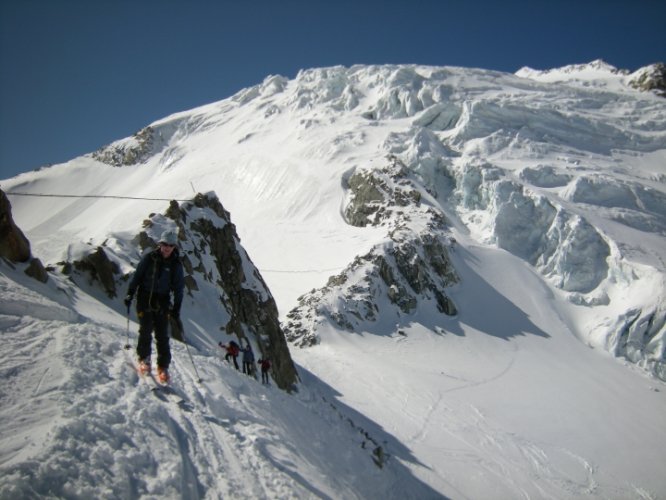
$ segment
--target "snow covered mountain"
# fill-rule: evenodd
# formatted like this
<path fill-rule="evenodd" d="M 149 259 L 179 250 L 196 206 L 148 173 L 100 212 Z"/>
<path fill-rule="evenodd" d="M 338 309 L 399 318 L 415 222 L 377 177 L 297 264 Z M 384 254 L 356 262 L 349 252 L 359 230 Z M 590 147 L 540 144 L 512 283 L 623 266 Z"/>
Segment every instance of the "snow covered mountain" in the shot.
<path fill-rule="evenodd" d="M 666 100 L 651 85 L 662 66 L 645 67 L 631 74 L 598 61 L 544 72 L 524 68 L 515 75 L 470 68 L 407 66 L 359 66 L 303 70 L 293 81 L 277 75 L 228 99 L 159 120 L 132 136 L 70 162 L 2 181 L 16 221 L 51 274 L 45 286 L 24 276 L 18 264 L 1 263 L 3 352 L 2 373 L 11 381 L 3 391 L 0 496 L 135 497 L 155 495 L 218 498 L 230 496 L 346 498 L 660 498 L 666 495 L 664 409 L 666 302 Z M 200 290 L 191 291 L 183 312 L 195 364 L 188 364 L 184 345 L 176 345 L 178 405 L 152 399 L 128 368 L 122 303 L 88 267 L 67 279 L 64 272 L 102 248 L 117 270 L 111 279 L 118 294 L 142 247 L 137 239 L 144 220 L 168 224 L 168 200 L 186 215 L 197 192 L 213 192 L 228 211 L 248 257 L 240 267 L 259 297 L 274 297 L 300 380 L 293 395 L 265 388 L 225 366 L 215 345 L 227 335 L 229 294 L 221 283 L 226 261 L 214 258 L 211 241 L 187 231 L 185 253 L 198 259 L 187 272 Z M 261 320 L 233 331 L 255 332 Z M 204 373 L 198 387 L 195 365 Z M 102 376 L 88 378 L 89 367 Z"/>

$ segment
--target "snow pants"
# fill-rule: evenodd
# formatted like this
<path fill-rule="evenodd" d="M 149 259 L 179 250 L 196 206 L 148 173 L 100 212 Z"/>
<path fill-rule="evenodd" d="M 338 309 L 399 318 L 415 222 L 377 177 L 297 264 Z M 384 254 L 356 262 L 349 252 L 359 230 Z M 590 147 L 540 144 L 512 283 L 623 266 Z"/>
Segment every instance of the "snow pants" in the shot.
<path fill-rule="evenodd" d="M 169 297 L 162 295 L 153 295 L 152 297 L 148 294 L 140 291 L 137 296 L 137 315 L 139 319 L 139 334 L 137 346 L 137 354 L 140 360 L 151 356 L 152 344 L 152 337 L 153 331 L 155 336 L 157 355 L 157 366 L 164 368 L 168 368 L 171 360 L 171 356 L 169 340 L 168 327 L 169 323 L 168 319 Z"/>
<path fill-rule="evenodd" d="M 231 357 L 233 360 L 234 365 L 237 371 L 238 369 L 239 371 L 239 366 L 237 361 L 237 357 L 230 353 L 227 353 L 225 356 L 225 360 L 228 361 Z"/>

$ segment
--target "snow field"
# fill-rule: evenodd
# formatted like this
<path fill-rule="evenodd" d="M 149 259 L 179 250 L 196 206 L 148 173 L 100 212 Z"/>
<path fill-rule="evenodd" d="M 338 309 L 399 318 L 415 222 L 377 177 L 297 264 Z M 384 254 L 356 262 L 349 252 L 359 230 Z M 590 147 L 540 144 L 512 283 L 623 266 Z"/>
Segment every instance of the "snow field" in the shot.
<path fill-rule="evenodd" d="M 431 315 L 425 303 L 412 315 L 380 314 L 380 321 L 358 332 L 339 331 L 328 321 L 315 322 L 320 345 L 291 351 L 303 381 L 296 395 L 286 395 L 247 379 L 220 361 L 216 346 L 219 325 L 209 318 L 215 304 L 185 303 L 187 326 L 197 341 L 193 355 L 205 383 L 198 387 L 182 347 L 175 345 L 174 385 L 187 402 L 184 408 L 157 400 L 135 377 L 122 351 L 126 329 L 118 301 L 103 305 L 61 281 L 44 289 L 2 266 L 2 371 L 11 382 L 2 389 L 2 449 L 0 495 L 169 496 L 185 491 L 189 497 L 332 498 L 662 498 L 666 491 L 662 468 L 666 443 L 664 383 L 651 377 L 653 364 L 663 357 L 663 330 L 642 345 L 648 323 L 658 324 L 666 283 L 664 224 L 666 113 L 662 99 L 627 88 L 626 77 L 600 64 L 545 73 L 527 71 L 514 75 L 470 69 L 382 66 L 308 70 L 291 82 L 276 76 L 232 98 L 155 122 L 155 148 L 135 166 L 111 167 L 86 157 L 2 182 L 5 190 L 188 199 L 197 191 L 215 191 L 231 214 L 244 246 L 266 280 L 284 318 L 301 294 L 319 286 L 385 237 L 386 228 L 350 228 L 340 217 L 347 202 L 343 179 L 357 168 L 386 166 L 388 154 L 399 158 L 448 218 L 457 242 L 452 258 L 462 281 L 449 290 L 460 315 L 450 318 Z M 167 202 L 12 197 L 15 220 L 33 242 L 33 253 L 49 264 L 72 259 L 107 240 L 121 258 L 130 256 L 128 243 L 149 213 L 163 211 Z M 389 457 L 381 471 L 371 461 L 377 442 Z M 641 349 L 625 350 L 622 332 Z M 378 311 L 396 311 L 383 302 Z M 100 375 L 92 383 L 89 369 Z"/>

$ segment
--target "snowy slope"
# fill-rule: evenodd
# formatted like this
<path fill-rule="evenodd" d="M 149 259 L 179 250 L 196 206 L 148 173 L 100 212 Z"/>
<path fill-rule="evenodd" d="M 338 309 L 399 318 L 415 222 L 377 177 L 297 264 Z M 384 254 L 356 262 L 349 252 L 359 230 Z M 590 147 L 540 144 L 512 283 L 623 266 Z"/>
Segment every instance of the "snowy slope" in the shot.
<path fill-rule="evenodd" d="M 19 270 L 2 263 L 0 267 L 2 350 L 0 369 L 3 377 L 0 445 L 0 498 L 204 498 L 253 497 L 264 498 L 366 498 L 374 494 L 429 497 L 437 493 L 417 480 L 397 461 L 376 467 L 373 452 L 386 436 L 376 425 L 342 405 L 326 402 L 328 391 L 319 392 L 320 383 L 304 384 L 299 394 L 289 395 L 237 372 L 221 360 L 221 352 L 192 352 L 197 368 L 195 374 L 183 344 L 174 342 L 173 386 L 177 395 L 164 402 L 151 393 L 151 385 L 138 380 L 131 353 L 123 349 L 127 336 L 126 319 L 63 280 L 52 276 L 48 285 L 36 285 Z M 131 324 L 131 337 L 135 339 L 136 325 Z"/>
<path fill-rule="evenodd" d="M 408 490 L 413 498 L 663 498 L 666 487 L 660 468 L 666 458 L 664 376 L 666 268 L 666 100 L 628 87 L 628 75 L 597 62 L 543 73 L 525 69 L 515 75 L 472 69 L 410 66 L 342 67 L 303 71 L 292 81 L 275 75 L 227 100 L 168 117 L 94 154 L 1 182 L 6 192 L 189 200 L 196 191 L 215 191 L 231 214 L 245 247 L 269 286 L 285 319 L 291 309 L 310 310 L 313 347 L 291 349 L 304 381 L 298 396 L 274 394 L 228 370 L 211 351 L 195 352 L 207 382 L 197 389 L 185 362 L 178 388 L 194 408 L 183 411 L 156 401 L 144 410 L 145 392 L 125 369 L 121 304 L 99 305 L 82 296 L 77 305 L 44 306 L 57 311 L 56 342 L 89 332 L 79 315 L 115 332 L 115 339 L 97 340 L 83 352 L 105 353 L 93 361 L 108 366 L 109 378 L 99 382 L 102 400 L 80 402 L 95 407 L 105 436 L 82 434 L 47 396 L 25 432 L 50 437 L 31 446 L 3 438 L 3 469 L 12 471 L 4 486 L 23 488 L 33 476 L 50 485 L 49 470 L 61 474 L 67 463 L 40 470 L 31 456 L 90 457 L 70 448 L 59 432 L 75 433 L 79 443 L 110 442 L 88 451 L 99 458 L 99 474 L 128 453 L 114 436 L 127 434 L 129 443 L 154 442 L 161 428 L 119 433 L 128 412 L 145 411 L 170 429 L 174 443 L 154 445 L 160 454 L 180 456 L 168 473 L 156 468 L 150 454 L 132 457 L 153 483 L 139 484 L 107 476 L 74 484 L 81 496 L 93 482 L 123 496 L 192 489 L 202 496 L 223 497 L 239 484 L 218 477 L 216 468 L 263 486 L 246 494 L 270 497 L 403 498 Z M 385 169 L 391 157 L 401 161 L 424 206 L 447 218 L 438 236 L 455 244 L 448 251 L 459 280 L 445 291 L 457 308 L 455 316 L 440 315 L 424 297 L 407 314 L 381 293 L 374 296 L 375 321 L 347 317 L 354 331 L 338 326 L 355 299 L 334 286 L 322 289 L 331 275 L 345 276 L 346 292 L 365 278 L 353 273 L 355 257 L 390 246 L 388 238 L 398 223 L 420 235 L 419 208 L 408 204 L 378 223 L 354 228 L 344 216 L 352 200 L 347 181 L 355 172 Z M 10 197 L 16 221 L 31 240 L 34 254 L 50 265 L 76 257 L 85 245 L 132 236 L 148 213 L 164 210 L 165 201 L 109 198 Z M 33 283 L 3 310 L 3 335 L 18 335 L 2 348 L 12 353 L 31 332 L 21 318 L 35 293 Z M 390 457 L 381 471 L 373 465 L 371 452 L 348 443 L 359 435 L 364 428 Z M 44 391 L 79 401 L 65 381 L 69 370 L 43 362 L 59 376 Z M 39 370 L 13 368 L 18 358 L 9 355 L 11 372 L 40 394 Z M 352 430 L 330 425 L 332 419 L 351 419 Z M 17 391 L 11 397 L 21 405 L 29 393 Z M 194 456 L 196 445 L 205 448 L 205 460 Z M 18 278 L 6 271 L 7 291 Z M 265 413 L 277 414 L 279 423 L 266 421 Z M 254 428 L 244 427 L 237 415 L 250 420 Z M 3 418 L 21 414 L 14 405 Z M 185 315 L 198 317 L 195 303 Z M 120 406 L 100 410 L 112 399 Z M 3 437 L 14 430 L 4 423 Z M 348 431 L 348 442 L 335 436 Z"/>

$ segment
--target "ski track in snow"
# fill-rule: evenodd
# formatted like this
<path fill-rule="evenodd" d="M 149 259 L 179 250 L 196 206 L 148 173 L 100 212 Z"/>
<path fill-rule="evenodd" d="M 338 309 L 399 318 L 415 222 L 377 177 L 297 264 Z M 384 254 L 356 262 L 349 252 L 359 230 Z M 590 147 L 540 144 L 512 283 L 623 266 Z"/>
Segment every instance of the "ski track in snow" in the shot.
<path fill-rule="evenodd" d="M 595 491 L 594 470 L 585 460 L 566 450 L 551 449 L 549 453 L 540 445 L 495 426 L 474 406 L 462 412 L 449 406 L 443 406 L 440 411 L 446 415 L 445 432 L 451 436 L 451 441 L 460 445 L 441 449 L 442 453 L 467 464 L 469 470 L 483 469 L 486 482 L 490 478 L 500 492 L 504 487 L 506 495 L 517 494 L 526 498 L 560 498 L 563 494 L 571 498 L 577 498 L 593 495 Z M 532 470 L 525 479 L 525 464 Z"/>
<path fill-rule="evenodd" d="M 588 365 L 597 355 L 588 350 L 563 322 L 558 310 L 540 311 L 540 304 L 551 296 L 549 289 L 539 283 L 532 270 L 520 264 L 512 264 L 515 258 L 503 252 L 495 253 L 471 245 L 466 264 L 455 264 L 468 284 L 478 272 L 486 278 L 469 291 L 482 305 L 496 303 L 495 299 L 486 299 L 502 288 L 507 270 L 511 270 L 514 281 L 533 284 L 507 295 L 519 306 L 520 315 L 502 314 L 503 331 L 511 331 L 514 323 L 520 335 L 492 336 L 465 325 L 460 333 L 452 334 L 450 328 L 471 319 L 477 327 L 492 330 L 492 325 L 463 315 L 455 320 L 443 320 L 434 330 L 418 325 L 402 325 L 403 333 L 389 332 L 380 335 L 322 331 L 321 345 L 294 353 L 298 361 L 345 394 L 343 400 L 362 411 L 387 428 L 420 457 L 425 468 L 414 467 L 415 474 L 456 498 L 480 498 L 492 491 L 494 498 L 622 498 L 635 496 L 639 488 L 623 483 L 621 476 L 610 482 L 607 469 L 588 454 L 589 450 L 572 448 L 539 432 L 539 423 L 528 418 L 525 423 L 533 432 L 526 432 L 510 420 L 493 419 L 484 408 L 493 408 L 493 401 L 485 395 L 505 395 L 504 387 L 520 387 L 514 379 L 522 374 L 544 388 L 538 395 L 530 392 L 524 396 L 537 405 L 545 403 L 553 407 L 552 419 L 561 419 L 559 413 L 576 410 L 576 397 L 570 402 L 563 400 L 561 409 L 549 401 L 545 390 L 570 391 L 581 382 L 563 377 L 561 387 L 542 363 L 552 363 L 550 351 L 562 353 L 562 367 L 585 378 L 584 372 L 575 367 L 578 362 Z M 345 375 L 346 371 L 353 372 L 354 359 L 365 366 L 359 372 L 370 374 L 368 379 Z M 612 362 L 609 366 L 597 368 L 618 372 L 619 367 Z M 581 387 L 581 393 L 592 399 L 596 394 Z M 589 412 L 590 398 L 578 411 Z M 547 325 L 551 335 L 544 335 L 540 325 Z M 394 375 L 391 368 L 399 365 L 404 369 Z M 461 289 L 454 298 L 464 300 Z M 412 373 L 405 381 L 400 374 Z M 464 352 L 467 358 L 453 357 Z M 643 491 L 648 499 L 655 494 Z M 435 463 L 446 463 L 446 467 L 437 467 Z"/>
<path fill-rule="evenodd" d="M 68 464 L 85 463 L 88 474 L 63 490 L 56 487 L 57 478 L 37 475 L 36 480 L 47 483 L 30 485 L 37 491 L 50 490 L 59 495 L 96 496 L 104 490 L 96 491 L 92 485 L 125 484 L 112 492 L 113 497 L 132 498 L 147 494 L 168 497 L 202 498 L 206 491 L 215 491 L 223 498 L 234 496 L 246 497 L 289 496 L 300 488 L 286 480 L 283 485 L 272 483 L 270 491 L 264 491 L 257 477 L 252 477 L 251 455 L 256 452 L 244 443 L 246 434 L 241 423 L 242 411 L 222 407 L 221 398 L 214 407 L 215 413 L 237 416 L 231 419 L 221 419 L 210 414 L 204 399 L 199 395 L 194 378 L 176 364 L 173 383 L 190 403 L 183 409 L 171 400 L 165 402 L 156 398 L 148 384 L 141 383 L 126 356 L 115 355 L 111 366 L 105 366 L 105 359 L 89 355 L 100 350 L 121 353 L 121 345 L 117 340 L 104 348 L 99 338 L 110 334 L 103 325 L 89 325 L 69 329 L 65 345 L 69 379 L 55 396 L 59 406 L 66 405 L 61 422 L 51 422 L 50 436 L 43 439 L 53 442 L 45 456 L 37 457 L 46 468 L 60 469 Z M 29 407 L 21 410 L 29 416 L 41 405 L 34 397 L 48 372 L 43 365 L 54 357 L 51 334 L 45 333 L 25 346 L 31 354 L 27 369 L 37 370 L 34 387 L 22 388 L 32 397 L 19 399 L 30 402 Z M 76 399 L 67 393 L 67 384 L 89 391 Z M 19 457 L 8 457 L 3 453 L 2 465 L 6 466 Z M 4 339 L 16 347 L 20 340 Z M 61 325 L 39 325 L 58 329 Z M 213 477 L 201 471 L 215 471 Z M 97 448 L 86 443 L 101 443 Z M 166 449 L 162 441 L 171 442 Z M 44 418 L 40 412 L 34 418 Z"/>
<path fill-rule="evenodd" d="M 128 332 L 123 318 L 107 310 L 68 283 L 52 278 L 57 282 L 47 286 L 71 297 L 81 313 L 69 312 L 77 323 L 43 318 L 50 305 L 56 318 L 64 312 L 42 295 L 42 307 L 34 309 L 41 317 L 26 316 L 23 305 L 27 299 L 17 294 L 3 302 L 0 320 L 3 336 L 0 372 L 5 382 L 0 388 L 0 499 L 52 496 L 59 498 L 334 498 L 366 498 L 369 491 L 395 492 L 396 497 L 404 498 L 406 490 L 421 491 L 420 496 L 431 496 L 434 491 L 410 477 L 408 471 L 398 464 L 386 468 L 403 477 L 404 487 L 394 487 L 392 475 L 383 475 L 360 445 L 360 432 L 334 419 L 325 429 L 318 420 L 332 418 L 330 407 L 303 387 L 303 396 L 288 395 L 236 371 L 221 359 L 221 350 L 206 353 L 189 346 L 198 371 L 196 375 L 183 345 L 173 341 L 171 393 L 154 392 L 155 382 L 137 375 L 133 358 L 137 324 L 129 323 L 131 351 L 124 349 Z M 21 276 L 11 272 L 0 275 L 0 286 L 20 290 L 22 285 L 7 278 Z M 327 452 L 348 456 L 349 463 L 334 466 L 327 458 Z"/>

